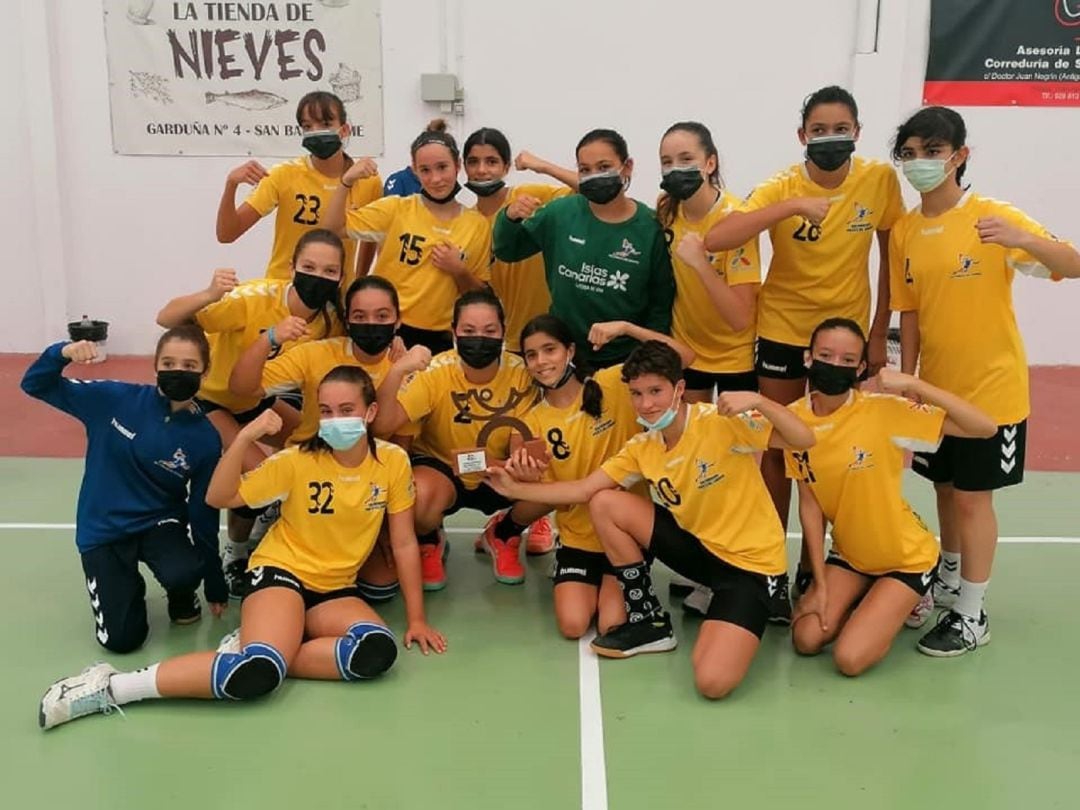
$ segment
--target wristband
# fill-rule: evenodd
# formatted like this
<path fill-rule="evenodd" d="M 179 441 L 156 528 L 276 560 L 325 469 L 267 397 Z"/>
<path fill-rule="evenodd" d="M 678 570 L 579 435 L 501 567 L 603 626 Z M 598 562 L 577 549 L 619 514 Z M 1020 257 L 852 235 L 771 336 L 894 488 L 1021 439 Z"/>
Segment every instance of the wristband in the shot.
<path fill-rule="evenodd" d="M 280 349 L 280 344 L 276 341 L 275 328 L 276 327 L 272 326 L 266 331 L 266 335 L 270 344 L 272 350 L 276 350 Z"/>

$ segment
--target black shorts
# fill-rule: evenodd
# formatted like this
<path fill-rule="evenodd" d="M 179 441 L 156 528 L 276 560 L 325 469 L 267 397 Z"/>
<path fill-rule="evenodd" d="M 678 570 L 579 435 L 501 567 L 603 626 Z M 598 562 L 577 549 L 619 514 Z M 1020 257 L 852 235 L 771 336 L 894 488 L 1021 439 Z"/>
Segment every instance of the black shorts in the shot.
<path fill-rule="evenodd" d="M 756 346 L 755 359 L 755 371 L 759 377 L 779 379 L 802 379 L 806 376 L 805 355 L 807 347 L 776 342 L 762 337 L 758 337 Z"/>
<path fill-rule="evenodd" d="M 314 591 L 304 585 L 300 579 L 286 569 L 272 566 L 258 566 L 248 571 L 248 589 L 245 598 L 258 591 L 271 588 L 287 588 L 301 595 L 306 611 L 322 603 L 342 598 L 353 598 L 364 599 L 356 585 L 327 592 Z"/>
<path fill-rule="evenodd" d="M 453 483 L 456 494 L 454 504 L 443 514 L 450 515 L 464 508 L 474 509 L 486 515 L 490 515 L 512 506 L 513 502 L 498 493 L 487 485 L 482 483 L 474 489 L 468 489 L 450 466 L 441 460 L 431 456 L 420 454 L 411 454 L 410 459 L 413 467 L 428 467 L 441 473 Z"/>
<path fill-rule="evenodd" d="M 935 483 L 951 483 L 955 489 L 966 491 L 989 491 L 1021 483 L 1024 475 L 1027 423 L 1025 419 L 1017 424 L 1000 426 L 995 436 L 984 439 L 973 439 L 945 436 L 935 453 L 915 453 L 912 462 L 913 471 Z"/>
<path fill-rule="evenodd" d="M 920 573 L 912 573 L 892 571 L 881 574 L 869 574 L 856 569 L 835 551 L 830 550 L 825 563 L 831 565 L 848 570 L 872 580 L 887 578 L 894 579 L 907 586 L 921 597 L 928 593 L 932 585 L 938 566 L 937 562 L 927 571 Z"/>
<path fill-rule="evenodd" d="M 215 402 L 197 397 L 195 401 L 199 408 L 203 413 L 208 415 L 215 411 L 221 410 L 231 413 L 238 424 L 245 425 L 253 421 L 263 412 L 272 408 L 276 401 L 276 397 L 265 397 L 253 409 L 238 413 L 233 413 L 223 406 Z"/>
<path fill-rule="evenodd" d="M 654 524 L 649 550 L 657 558 L 677 573 L 712 590 L 713 596 L 705 619 L 728 622 L 744 628 L 761 639 L 771 612 L 770 595 L 786 585 L 787 575 L 769 576 L 749 571 L 730 565 L 709 552 L 697 537 L 682 528 L 667 509 L 654 504 Z"/>
<path fill-rule="evenodd" d="M 397 333 L 407 348 L 419 345 L 426 346 L 434 355 L 453 349 L 453 340 L 451 331 L 430 330 L 414 327 L 401 323 Z"/>
<path fill-rule="evenodd" d="M 559 545 L 556 551 L 553 577 L 554 585 L 570 582 L 580 583 L 599 587 L 604 575 L 616 576 L 614 569 L 604 553 L 589 551 Z"/>
<path fill-rule="evenodd" d="M 717 393 L 732 391 L 749 391 L 756 392 L 758 388 L 757 374 L 753 371 L 734 373 L 719 373 L 700 371 L 690 368 L 684 370 L 683 374 L 687 390 L 696 391 L 711 391 L 715 389 Z"/>

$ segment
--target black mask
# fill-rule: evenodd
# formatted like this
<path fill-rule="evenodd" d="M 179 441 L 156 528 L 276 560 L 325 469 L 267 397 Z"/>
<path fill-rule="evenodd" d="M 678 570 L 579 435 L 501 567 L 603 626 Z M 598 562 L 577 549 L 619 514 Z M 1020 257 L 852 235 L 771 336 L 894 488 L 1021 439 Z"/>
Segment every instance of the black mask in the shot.
<path fill-rule="evenodd" d="M 846 135 L 842 136 L 828 136 L 810 140 L 806 146 L 806 157 L 822 171 L 828 172 L 835 171 L 844 165 L 850 158 L 855 149 L 855 141 L 851 136 Z"/>
<path fill-rule="evenodd" d="M 455 198 L 462 188 L 461 184 L 456 181 L 454 187 L 449 194 L 442 198 L 436 198 L 429 194 L 426 189 L 421 188 L 421 194 L 430 201 L 436 204 L 445 204 L 450 202 Z"/>
<path fill-rule="evenodd" d="M 475 369 L 482 369 L 488 367 L 500 358 L 503 346 L 503 339 L 484 336 L 457 336 L 455 339 L 457 352 L 462 361 L 468 366 Z"/>
<path fill-rule="evenodd" d="M 689 199 L 703 184 L 704 178 L 699 168 L 695 166 L 686 166 L 684 167 L 673 167 L 663 175 L 660 185 L 661 189 L 666 192 L 673 198 L 680 201 Z"/>
<path fill-rule="evenodd" d="M 622 175 L 617 172 L 612 171 L 593 175 L 583 179 L 579 183 L 579 193 L 589 201 L 601 205 L 613 201 L 624 188 L 625 184 Z"/>
<path fill-rule="evenodd" d="M 837 366 L 814 358 L 807 372 L 808 381 L 811 389 L 828 396 L 834 396 L 846 393 L 854 386 L 857 380 L 858 372 L 857 366 Z"/>
<path fill-rule="evenodd" d="M 184 402 L 193 398 L 199 390 L 201 383 L 201 372 L 187 370 L 159 370 L 157 374 L 157 388 L 172 402 Z"/>
<path fill-rule="evenodd" d="M 293 286 L 303 304 L 308 308 L 314 310 L 320 310 L 337 295 L 339 284 L 337 280 L 298 271 L 293 274 Z"/>
<path fill-rule="evenodd" d="M 334 129 L 307 133 L 302 140 L 302 146 L 318 159 L 328 159 L 338 152 L 342 147 L 342 142 L 338 133 Z"/>
<path fill-rule="evenodd" d="M 480 181 L 472 181 L 466 182 L 465 187 L 471 191 L 478 197 L 488 197 L 493 195 L 506 186 L 505 180 Z"/>
<path fill-rule="evenodd" d="M 573 363 L 569 362 L 558 381 L 551 385 L 546 385 L 538 381 L 537 384 L 542 388 L 546 390 L 553 391 L 558 389 L 565 385 L 574 375 L 575 367 Z"/>
<path fill-rule="evenodd" d="M 349 336 L 359 349 L 369 355 L 375 355 L 379 354 L 389 347 L 394 338 L 396 328 L 394 324 L 350 323 L 347 326 Z"/>

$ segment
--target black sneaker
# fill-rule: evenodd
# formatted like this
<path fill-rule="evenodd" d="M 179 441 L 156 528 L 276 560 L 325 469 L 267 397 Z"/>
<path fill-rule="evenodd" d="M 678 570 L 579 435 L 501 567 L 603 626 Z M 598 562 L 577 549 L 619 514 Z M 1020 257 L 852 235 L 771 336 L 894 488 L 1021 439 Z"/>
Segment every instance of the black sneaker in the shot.
<path fill-rule="evenodd" d="M 919 640 L 917 647 L 920 652 L 933 657 L 955 657 L 963 655 L 989 643 L 991 639 L 987 615 L 982 611 L 978 622 L 953 610 L 946 610 L 941 615 L 935 627 Z"/>
<path fill-rule="evenodd" d="M 773 624 L 782 625 L 791 625 L 792 609 L 788 576 L 784 574 L 779 576 L 767 578 L 769 614 L 768 621 Z"/>
<path fill-rule="evenodd" d="M 236 558 L 224 566 L 224 574 L 230 596 L 235 599 L 242 599 L 247 593 L 250 586 L 247 568 L 248 558 Z"/>
<path fill-rule="evenodd" d="M 624 623 L 597 637 L 591 643 L 591 649 L 599 656 L 613 658 L 627 658 L 638 654 L 667 652 L 675 649 L 677 644 L 670 618 L 666 611 L 640 621 Z"/>
<path fill-rule="evenodd" d="M 168 614 L 172 623 L 180 625 L 193 624 L 201 619 L 201 605 L 197 594 L 193 591 L 186 592 L 171 592 L 167 593 Z"/>

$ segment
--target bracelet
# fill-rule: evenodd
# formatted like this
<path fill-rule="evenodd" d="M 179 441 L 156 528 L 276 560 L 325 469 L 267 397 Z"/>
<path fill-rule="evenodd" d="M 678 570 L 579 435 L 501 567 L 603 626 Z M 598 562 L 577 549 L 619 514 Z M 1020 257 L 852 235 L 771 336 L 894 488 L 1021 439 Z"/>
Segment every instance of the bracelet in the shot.
<path fill-rule="evenodd" d="M 266 335 L 271 346 L 271 350 L 276 350 L 280 348 L 280 344 L 276 341 L 275 328 L 276 327 L 272 326 L 266 331 Z"/>

